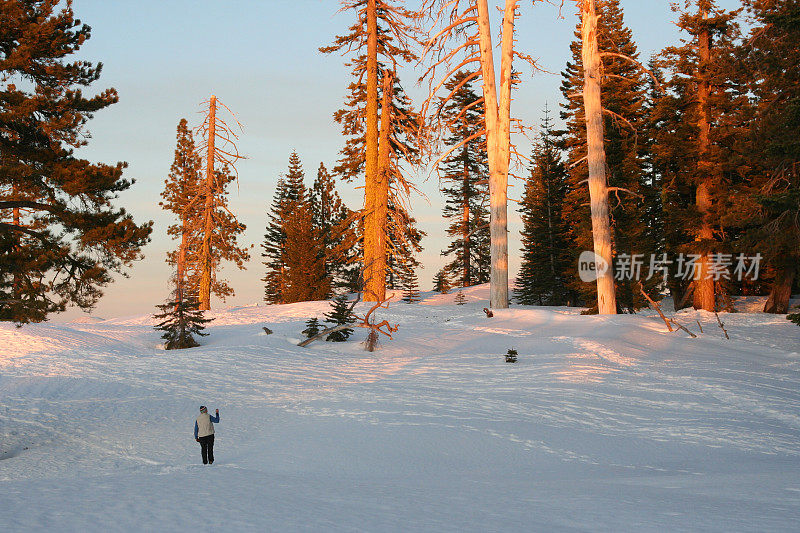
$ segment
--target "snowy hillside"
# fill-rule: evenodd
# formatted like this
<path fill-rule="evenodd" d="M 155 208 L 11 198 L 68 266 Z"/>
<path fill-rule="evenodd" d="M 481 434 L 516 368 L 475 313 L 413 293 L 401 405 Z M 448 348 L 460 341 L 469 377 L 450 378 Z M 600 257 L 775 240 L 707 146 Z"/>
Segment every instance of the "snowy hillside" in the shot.
<path fill-rule="evenodd" d="M 712 314 L 679 313 L 679 320 L 698 334 L 697 319 L 705 331 L 695 340 L 681 332 L 669 333 L 655 316 L 580 316 L 575 309 L 515 307 L 484 317 L 486 287 L 469 289 L 467 305 L 453 306 L 453 295 L 428 295 L 422 304 L 394 303 L 378 317 L 400 325 L 398 333 L 373 354 L 361 350 L 362 330 L 346 343 L 316 343 L 305 349 L 296 347 L 304 321 L 329 309 L 325 302 L 277 306 L 255 306 L 216 311 L 203 347 L 165 353 L 149 316 L 0 328 L 0 531 L 436 531 L 798 531 L 800 508 L 800 329 L 778 315 L 721 314 L 732 340 L 725 340 Z M 191 431 L 199 404 L 220 409 L 214 466 L 203 466 Z M 519 351 L 519 363 L 506 364 L 502 355 L 511 347 Z M 266 324 L 275 331 L 269 337 L 261 331 Z"/>

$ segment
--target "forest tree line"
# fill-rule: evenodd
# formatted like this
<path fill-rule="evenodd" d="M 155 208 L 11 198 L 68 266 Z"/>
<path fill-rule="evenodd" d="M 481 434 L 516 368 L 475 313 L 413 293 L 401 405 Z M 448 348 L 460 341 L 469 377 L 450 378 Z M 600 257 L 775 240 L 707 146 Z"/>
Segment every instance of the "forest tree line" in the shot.
<path fill-rule="evenodd" d="M 733 295 L 769 294 L 765 312 L 786 313 L 796 280 L 800 244 L 800 79 L 800 0 L 742 0 L 741 9 L 726 12 L 710 0 L 687 0 L 674 7 L 682 39 L 649 58 L 641 58 L 619 0 L 582 0 L 562 6 L 563 12 L 578 7 L 571 58 L 562 71 L 559 122 L 545 109 L 531 154 L 518 154 L 512 103 L 524 63 L 533 63 L 530 52 L 516 49 L 517 18 L 525 16 L 529 3 L 506 0 L 500 29 L 492 27 L 487 0 L 427 1 L 344 0 L 341 7 L 355 22 L 320 53 L 344 55 L 351 73 L 342 108 L 333 115 L 346 141 L 330 170 L 322 163 L 311 180 L 294 152 L 265 213 L 266 224 L 261 249 L 265 302 L 274 303 L 326 299 L 343 292 L 361 292 L 365 301 L 384 301 L 387 289 L 401 289 L 409 302 L 420 288 L 417 273 L 424 235 L 413 217 L 413 176 L 431 166 L 441 179 L 449 245 L 443 251 L 448 263 L 432 276 L 436 291 L 490 282 L 490 307 L 505 308 L 512 298 L 523 304 L 582 306 L 599 313 L 632 312 L 667 290 L 678 308 L 730 309 Z M 2 4 L 9 31 L 0 61 L 3 72 L 0 168 L 0 318 L 17 322 L 39 321 L 71 304 L 90 310 L 112 277 L 140 257 L 153 223 L 137 224 L 111 201 L 133 183 L 121 175 L 125 165 L 92 165 L 72 153 L 86 138 L 77 134 L 94 112 L 117 101 L 113 88 L 87 100 L 78 90 L 99 78 L 99 66 L 64 60 L 90 36 L 88 26 L 78 24 L 70 9 L 45 0 Z M 225 191 L 236 178 L 235 129 L 218 117 L 214 96 L 206 104 L 206 121 L 194 132 L 184 119 L 178 125 L 176 151 L 160 204 L 177 218 L 167 232 L 180 243 L 167 259 L 174 268 L 175 301 L 209 310 L 211 294 L 224 298 L 234 291 L 218 274 L 226 261 L 243 269 L 250 252 L 236 240 L 245 229 L 228 207 Z M 520 273 L 509 294 L 507 219 L 509 170 L 517 160 L 525 165 L 523 197 L 517 208 L 523 221 Z M 610 267 L 589 284 L 579 276 L 579 258 L 585 250 Z M 430 93 L 422 102 L 411 101 L 398 72 L 416 71 Z M 348 208 L 337 193 L 336 181 L 364 188 L 364 204 Z M 38 88 L 32 93 L 11 82 L 17 76 Z M 30 21 L 50 21 L 45 31 L 32 32 Z"/>

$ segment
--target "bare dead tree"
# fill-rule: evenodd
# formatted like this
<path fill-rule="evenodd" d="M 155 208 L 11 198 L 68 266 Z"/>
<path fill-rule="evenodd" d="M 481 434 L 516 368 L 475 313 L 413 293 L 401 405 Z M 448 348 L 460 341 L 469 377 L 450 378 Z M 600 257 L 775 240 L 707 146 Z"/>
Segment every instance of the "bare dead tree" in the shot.
<path fill-rule="evenodd" d="M 589 189 L 594 253 L 609 267 L 604 270 L 598 270 L 597 283 L 598 309 L 600 314 L 616 314 L 617 310 L 614 275 L 611 266 L 613 262 L 613 237 L 610 223 L 606 169 L 607 165 L 604 143 L 603 112 L 601 96 L 602 63 L 598 47 L 597 30 L 598 16 L 596 12 L 595 0 L 578 0 L 580 5 L 582 50 L 584 77 L 583 97 L 587 134 L 589 177 L 588 181 Z"/>
<path fill-rule="evenodd" d="M 507 222 L 508 182 L 510 159 L 513 149 L 510 138 L 512 120 L 510 111 L 513 80 L 512 69 L 514 59 L 518 58 L 536 66 L 531 56 L 516 52 L 514 35 L 518 4 L 518 0 L 506 0 L 503 15 L 500 54 L 500 82 L 498 87 L 495 74 L 495 59 L 488 5 L 486 0 L 425 0 L 420 11 L 430 22 L 424 55 L 430 63 L 421 80 L 428 80 L 428 97 L 423 107 L 423 114 L 431 114 L 433 129 L 448 128 L 460 115 L 450 118 L 450 123 L 442 123 L 441 112 L 457 91 L 467 83 L 480 78 L 483 89 L 483 99 L 476 101 L 484 104 L 485 129 L 453 146 L 434 163 L 434 168 L 453 151 L 480 136 L 486 135 L 489 173 L 491 260 L 490 285 L 490 307 L 495 308 L 508 308 L 508 253 Z M 438 96 L 440 89 L 461 70 L 466 70 L 468 74 L 443 97 Z"/>
<path fill-rule="evenodd" d="M 718 323 L 718 325 L 722 330 L 724 334 L 726 339 L 730 340 L 730 338 L 727 331 L 724 326 L 724 325 L 721 320 L 718 313 L 715 310 L 715 313 L 714 313 Z"/>
<path fill-rule="evenodd" d="M 233 171 L 234 175 L 238 178 L 237 162 L 245 157 L 239 153 L 237 146 L 238 136 L 232 127 L 223 119 L 218 116 L 218 104 L 229 112 L 240 132 L 243 128 L 230 109 L 217 99 L 215 95 L 203 102 L 204 110 L 204 121 L 198 128 L 202 136 L 202 140 L 197 149 L 204 159 L 205 173 L 206 177 L 203 194 L 205 202 L 203 213 L 203 239 L 200 254 L 200 263 L 201 273 L 199 289 L 199 310 L 209 310 L 214 263 L 212 245 L 212 238 L 214 230 L 214 214 L 218 204 L 217 197 L 222 189 L 216 181 L 217 173 L 217 165 Z"/>
<path fill-rule="evenodd" d="M 326 329 L 311 337 L 299 343 L 298 346 L 305 347 L 313 342 L 334 332 L 355 327 L 369 329 L 366 347 L 368 351 L 373 351 L 377 340 L 369 341 L 370 337 L 377 339 L 379 334 L 386 335 L 389 339 L 393 339 L 392 334 L 398 330 L 399 324 L 392 325 L 386 320 L 377 323 L 372 316 L 377 309 L 384 308 L 388 308 L 388 304 L 393 296 L 385 297 L 382 301 L 376 301 L 372 307 L 361 317 L 354 314 L 356 321 L 346 324 L 339 325 Z M 356 304 L 361 301 L 361 292 L 350 306 L 350 312 L 352 312 Z"/>

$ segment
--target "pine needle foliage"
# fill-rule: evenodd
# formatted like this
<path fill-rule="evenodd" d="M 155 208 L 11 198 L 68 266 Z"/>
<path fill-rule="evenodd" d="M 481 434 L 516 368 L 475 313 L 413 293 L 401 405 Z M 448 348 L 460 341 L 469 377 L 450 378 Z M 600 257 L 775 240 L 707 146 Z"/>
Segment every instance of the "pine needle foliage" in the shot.
<path fill-rule="evenodd" d="M 442 191 L 446 199 L 442 215 L 451 222 L 446 231 L 453 241 L 441 255 L 454 257 L 445 267 L 457 286 L 464 287 L 488 282 L 490 269 L 490 247 L 488 201 L 488 159 L 485 135 L 479 135 L 485 126 L 483 98 L 476 93 L 471 83 L 467 81 L 468 73 L 460 71 L 444 85 L 449 92 L 456 90 L 442 110 L 442 121 L 450 125 L 444 142 L 446 146 L 463 145 L 442 161 L 439 170 L 443 186 Z"/>
<path fill-rule="evenodd" d="M 520 303 L 528 305 L 567 305 L 573 298 L 567 286 L 567 282 L 572 264 L 569 249 L 569 230 L 562 218 L 564 201 L 568 187 L 568 173 L 557 148 L 548 111 L 546 110 L 540 133 L 540 137 L 534 148 L 529 176 L 525 183 L 524 194 L 519 209 L 523 224 L 522 234 L 521 265 L 516 284 L 515 299 Z"/>
<path fill-rule="evenodd" d="M 317 317 L 314 317 L 305 322 L 306 328 L 301 332 L 306 338 L 310 338 L 320 333 L 324 328 L 323 324 L 320 323 Z"/>
<path fill-rule="evenodd" d="M 331 303 L 331 310 L 324 315 L 326 323 L 331 324 L 331 327 L 353 323 L 356 319 L 350 310 L 350 305 L 346 295 L 340 295 L 333 299 Z M 326 338 L 326 341 L 335 342 L 344 342 L 351 336 L 354 330 L 350 328 L 347 328 L 330 333 Z"/>
<path fill-rule="evenodd" d="M 153 316 L 160 322 L 153 327 L 157 330 L 163 331 L 162 337 L 165 341 L 165 350 L 190 348 L 200 346 L 194 336 L 205 336 L 209 335 L 203 332 L 205 324 L 213 320 L 204 318 L 204 312 L 199 310 L 197 300 L 193 298 L 189 299 L 176 298 L 164 304 L 157 306 L 162 312 Z"/>
<path fill-rule="evenodd" d="M 99 79 L 102 65 L 72 58 L 90 37 L 91 28 L 74 17 L 72 2 L 15 0 L 0 2 L 0 203 L 0 320 L 18 323 L 40 322 L 72 305 L 89 311 L 102 295 L 102 288 L 112 282 L 114 273 L 121 273 L 141 257 L 141 249 L 149 240 L 153 222 L 138 225 L 126 211 L 118 206 L 118 197 L 135 182 L 122 176 L 127 163 L 93 163 L 75 156 L 90 138 L 86 123 L 96 114 L 119 100 L 115 89 L 105 89 L 87 97 L 83 91 Z"/>

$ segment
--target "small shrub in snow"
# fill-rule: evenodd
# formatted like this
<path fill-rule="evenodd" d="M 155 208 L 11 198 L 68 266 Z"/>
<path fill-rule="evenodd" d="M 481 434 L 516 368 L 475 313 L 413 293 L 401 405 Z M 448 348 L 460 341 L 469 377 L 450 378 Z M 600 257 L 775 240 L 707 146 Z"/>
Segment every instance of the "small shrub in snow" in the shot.
<path fill-rule="evenodd" d="M 310 319 L 305 323 L 306 327 L 301 333 L 307 337 L 305 338 L 310 338 L 316 335 L 324 329 L 322 324 L 320 323 L 316 317 Z"/>
<path fill-rule="evenodd" d="M 153 328 L 164 332 L 162 338 L 166 341 L 164 346 L 165 350 L 192 348 L 200 345 L 195 339 L 193 335 L 202 336 L 209 335 L 202 332 L 204 324 L 212 320 L 203 318 L 203 312 L 198 309 L 197 300 L 183 300 L 170 301 L 157 307 L 163 312 L 153 317 L 161 321 Z"/>
<path fill-rule="evenodd" d="M 466 297 L 463 292 L 463 291 L 459 290 L 455 298 L 455 303 L 458 305 L 464 305 L 466 302 Z"/>
<path fill-rule="evenodd" d="M 518 353 L 516 349 L 509 349 L 505 357 L 505 361 L 508 363 L 516 363 L 517 359 Z"/>
<path fill-rule="evenodd" d="M 346 295 L 342 295 L 333 299 L 331 306 L 331 311 L 325 315 L 325 322 L 332 324 L 332 327 L 352 323 L 356 321 L 356 317 L 352 313 Z M 344 342 L 352 335 L 353 329 L 348 328 L 330 333 L 326 338 L 326 341 L 337 342 Z"/>

